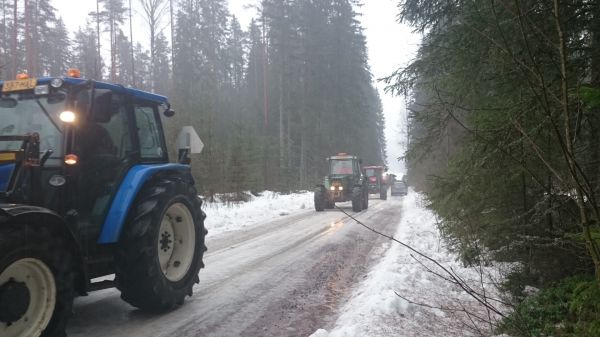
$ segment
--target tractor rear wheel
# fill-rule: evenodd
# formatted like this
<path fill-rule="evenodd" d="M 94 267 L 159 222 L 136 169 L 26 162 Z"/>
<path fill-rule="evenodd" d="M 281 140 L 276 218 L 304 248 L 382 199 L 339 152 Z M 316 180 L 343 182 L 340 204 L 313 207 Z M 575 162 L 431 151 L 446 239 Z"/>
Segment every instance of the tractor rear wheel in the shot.
<path fill-rule="evenodd" d="M 314 192 L 314 206 L 316 211 L 319 212 L 324 211 L 325 205 L 325 199 L 323 193 L 321 189 L 316 189 Z"/>
<path fill-rule="evenodd" d="M 75 293 L 74 288 L 74 272 L 72 268 L 72 257 L 66 248 L 64 238 L 51 232 L 47 228 L 24 225 L 9 225 L 0 229 L 0 336 L 7 337 L 51 337 L 66 336 L 65 329 L 67 320 L 71 313 Z"/>
<path fill-rule="evenodd" d="M 369 205 L 369 195 L 368 188 L 365 187 L 364 189 L 363 196 L 363 200 L 362 209 L 364 210 L 368 209 Z"/>
<path fill-rule="evenodd" d="M 359 187 L 354 187 L 352 191 L 352 208 L 354 212 L 359 212 L 362 210 L 364 202 L 364 194 L 361 188 Z"/>
<path fill-rule="evenodd" d="M 121 292 L 122 299 L 134 306 L 147 311 L 160 311 L 169 310 L 183 303 L 186 296 L 191 296 L 193 285 L 199 282 L 198 272 L 203 266 L 202 258 L 205 251 L 205 236 L 207 232 L 204 226 L 205 215 L 201 208 L 201 202 L 193 186 L 182 180 L 174 178 L 172 179 L 155 179 L 147 183 L 138 194 L 136 201 L 132 207 L 117 250 L 116 259 L 116 273 L 117 287 Z"/>

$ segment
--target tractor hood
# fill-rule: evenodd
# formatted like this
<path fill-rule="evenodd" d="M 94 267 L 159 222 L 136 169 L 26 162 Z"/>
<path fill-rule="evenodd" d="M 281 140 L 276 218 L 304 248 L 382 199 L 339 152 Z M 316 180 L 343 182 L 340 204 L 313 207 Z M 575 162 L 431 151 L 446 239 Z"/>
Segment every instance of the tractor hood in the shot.
<path fill-rule="evenodd" d="M 344 185 L 348 186 L 353 184 L 353 176 L 351 175 L 327 175 L 325 179 L 325 185 L 328 187 L 335 182 L 338 182 Z"/>

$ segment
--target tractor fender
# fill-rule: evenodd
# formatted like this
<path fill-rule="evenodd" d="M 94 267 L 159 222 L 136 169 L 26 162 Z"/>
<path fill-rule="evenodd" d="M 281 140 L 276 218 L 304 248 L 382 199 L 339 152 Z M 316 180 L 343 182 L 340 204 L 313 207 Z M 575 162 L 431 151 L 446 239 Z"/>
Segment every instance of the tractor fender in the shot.
<path fill-rule="evenodd" d="M 142 186 L 149 180 L 158 175 L 180 179 L 184 180 L 190 184 L 195 184 L 191 175 L 190 166 L 181 164 L 166 163 L 168 164 L 144 164 L 136 165 L 130 168 L 122 182 L 112 202 L 104 222 L 100 236 L 97 242 L 100 244 L 108 244 L 118 242 L 130 208 Z"/>
<path fill-rule="evenodd" d="M 52 231 L 61 235 L 66 239 L 67 247 L 69 251 L 75 259 L 74 263 L 76 275 L 74 285 L 77 292 L 81 295 L 87 295 L 87 272 L 82 253 L 81 247 L 75 227 L 58 214 L 46 208 L 28 205 L 14 204 L 2 204 L 0 207 L 0 226 L 15 225 L 45 226 Z"/>

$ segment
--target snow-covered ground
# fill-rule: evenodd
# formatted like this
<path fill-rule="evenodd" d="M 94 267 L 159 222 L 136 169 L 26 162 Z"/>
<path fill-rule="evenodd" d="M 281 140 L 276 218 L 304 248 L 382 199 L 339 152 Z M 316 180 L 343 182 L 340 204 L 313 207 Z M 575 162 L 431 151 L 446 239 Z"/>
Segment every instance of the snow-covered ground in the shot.
<path fill-rule="evenodd" d="M 313 192 L 294 193 L 284 195 L 274 192 L 264 191 L 259 198 L 253 196 L 250 201 L 243 203 L 227 205 L 219 202 L 210 203 L 206 202 L 203 205 L 203 209 L 207 214 L 205 225 L 211 236 L 225 232 L 241 229 L 263 222 L 280 217 L 292 215 L 305 211 L 312 210 L 313 206 Z"/>
<path fill-rule="evenodd" d="M 394 242 L 390 242 L 386 253 L 357 287 L 349 300 L 341 309 L 335 325 L 328 331 L 320 329 L 310 337 L 407 336 L 471 336 L 488 335 L 489 325 L 478 320 L 476 316 L 494 321 L 496 318 L 457 287 L 428 271 L 411 256 L 416 254 Z M 411 190 L 403 201 L 403 214 L 394 237 L 442 263 L 447 268 L 453 271 L 478 291 L 485 290 L 486 297 L 496 292 L 492 280 L 497 277 L 492 269 L 483 269 L 481 273 L 472 268 L 466 268 L 445 248 L 436 226 L 435 216 L 422 206 L 422 200 L 420 195 Z M 438 271 L 432 264 L 420 258 L 428 267 Z M 419 305 L 413 304 L 395 294 L 398 294 Z"/>

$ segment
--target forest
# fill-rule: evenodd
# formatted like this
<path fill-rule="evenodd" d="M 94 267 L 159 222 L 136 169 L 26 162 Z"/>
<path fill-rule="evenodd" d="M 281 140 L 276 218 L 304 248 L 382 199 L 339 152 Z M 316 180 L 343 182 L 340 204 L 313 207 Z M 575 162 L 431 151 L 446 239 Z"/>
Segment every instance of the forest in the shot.
<path fill-rule="evenodd" d="M 600 336 L 600 143 L 600 2 L 584 0 L 554 0 L 432 1 L 402 0 L 399 5 L 401 20 L 425 35 L 417 57 L 408 67 L 399 70 L 387 79 L 390 91 L 411 96 L 410 121 L 410 142 L 407 154 L 409 182 L 427 195 L 429 205 L 439 216 L 439 229 L 466 265 L 488 265 L 493 262 L 510 263 L 513 267 L 505 282 L 499 285 L 509 296 L 508 304 L 515 310 L 499 327 L 513 336 Z"/>
<path fill-rule="evenodd" d="M 247 27 L 241 27 L 236 17 L 229 12 L 227 0 L 96 0 L 96 10 L 88 14 L 87 24 L 71 33 L 49 0 L 0 0 L 0 56 L 1 78 L 10 79 L 22 71 L 37 76 L 62 76 L 71 66 L 80 69 L 83 77 L 107 81 L 167 95 L 177 113 L 175 118 L 164 120 L 169 144 L 173 149 L 178 130 L 184 125 L 194 125 L 205 145 L 203 153 L 191 162 L 194 175 L 203 194 L 212 197 L 215 193 L 270 190 L 283 191 L 311 188 L 324 176 L 325 157 L 340 152 L 357 154 L 368 164 L 380 164 L 386 161 L 382 106 L 369 69 L 365 38 L 356 10 L 360 2 L 355 0 L 312 1 L 308 0 L 265 0 L 260 3 L 256 16 Z M 132 41 L 131 15 L 143 15 L 150 41 Z M 132 13 L 131 7 L 142 8 Z"/>

